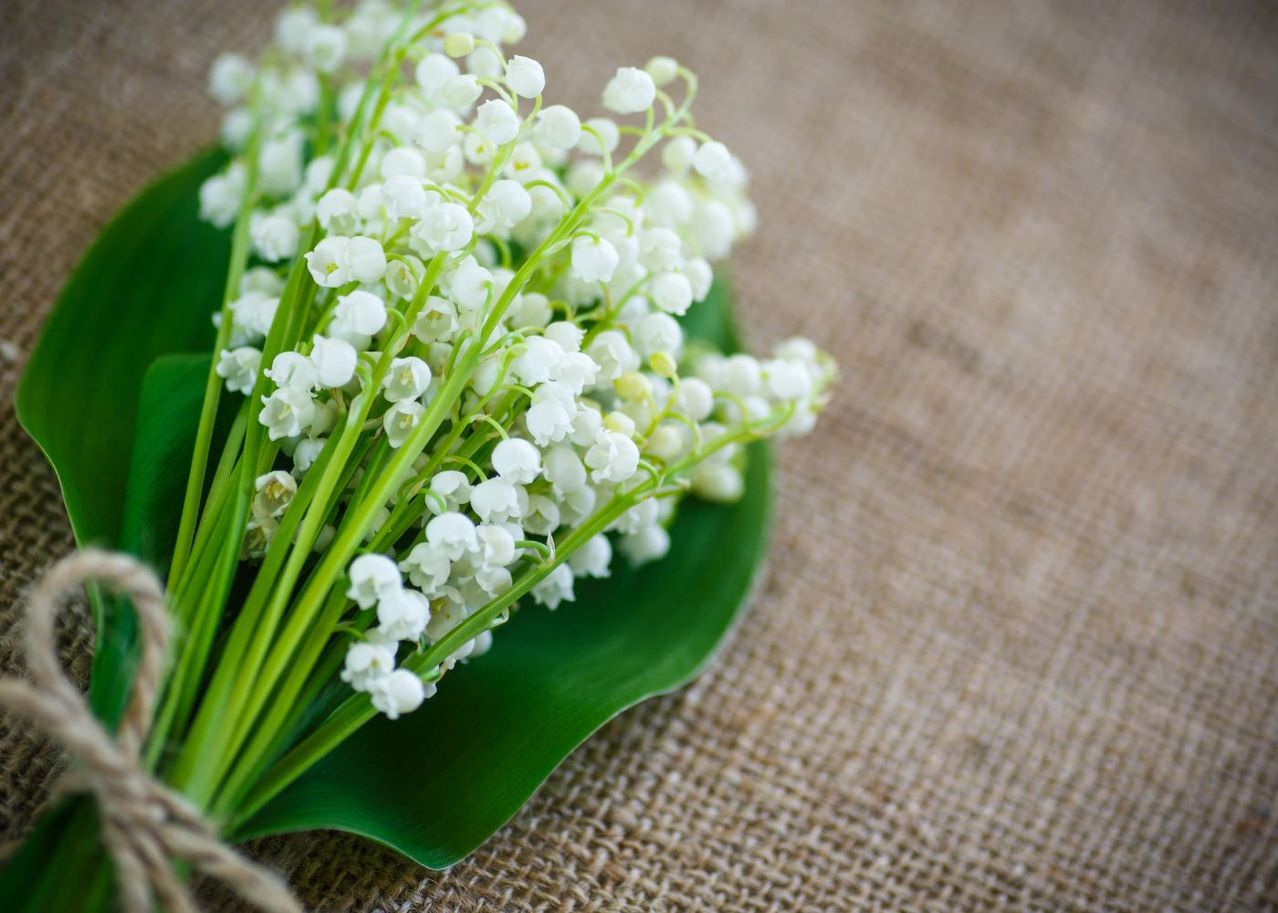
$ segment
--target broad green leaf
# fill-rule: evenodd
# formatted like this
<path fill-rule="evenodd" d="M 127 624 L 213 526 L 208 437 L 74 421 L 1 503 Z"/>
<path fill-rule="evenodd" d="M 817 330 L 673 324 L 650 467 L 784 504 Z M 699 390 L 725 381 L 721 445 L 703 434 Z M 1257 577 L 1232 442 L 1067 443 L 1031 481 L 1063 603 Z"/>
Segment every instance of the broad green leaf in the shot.
<path fill-rule="evenodd" d="M 678 687 L 700 669 L 739 613 L 764 548 L 769 496 L 769 454 L 761 445 L 751 451 L 747 497 L 729 508 L 688 502 L 673 525 L 673 554 L 662 562 L 635 571 L 618 559 L 612 579 L 579 584 L 578 600 L 553 612 L 530 606 L 498 632 L 492 653 L 452 673 L 424 708 L 398 721 L 373 723 L 267 806 L 236 837 L 318 828 L 344 829 L 377 840 L 429 866 L 443 867 L 463 857 L 511 817 L 562 759 L 609 718 L 646 697 Z M 101 236 L 61 296 L 19 391 L 19 417 L 55 465 L 78 540 L 124 547 L 161 566 L 171 547 L 212 334 L 208 316 L 218 306 L 228 253 L 227 237 L 198 223 L 197 186 L 220 165 L 220 156 L 208 153 L 144 191 Z M 104 620 L 93 688 L 96 710 L 109 717 L 123 693 L 131 631 L 127 612 L 111 611 Z M 723 289 L 717 288 L 708 301 L 693 309 L 686 330 L 723 348 L 736 347 Z M 159 355 L 196 352 L 196 357 L 162 359 L 146 372 Z"/>
<path fill-rule="evenodd" d="M 156 359 L 146 372 L 139 401 L 136 434 L 127 481 L 120 547 L 161 569 L 169 563 L 175 541 L 210 360 L 209 353 L 169 354 Z M 222 396 L 214 442 L 223 441 L 227 425 L 241 401 L 238 396 Z"/>
<path fill-rule="evenodd" d="M 54 306 L 17 390 L 16 407 L 20 422 L 45 453 L 56 471 L 77 542 L 117 546 L 140 391 L 144 374 L 158 356 L 175 352 L 207 352 L 215 335 L 209 316 L 220 306 L 229 252 L 229 236 L 198 220 L 198 185 L 225 162 L 221 153 L 208 152 L 147 187 L 103 231 L 78 266 Z"/>
<path fill-rule="evenodd" d="M 178 351 L 207 353 L 215 335 L 209 316 L 220 307 L 229 253 L 229 236 L 198 220 L 198 187 L 225 162 L 221 152 L 206 152 L 143 190 L 104 230 L 82 260 L 56 302 L 16 393 L 18 419 L 49 459 L 59 480 L 76 542 L 137 550 L 174 522 L 161 511 L 133 524 L 128 542 L 122 538 L 122 518 L 143 377 L 156 357 Z M 91 704 L 99 717 L 112 722 L 123 709 L 135 641 L 131 611 L 93 594 L 98 637 L 91 688 Z M 188 462 L 194 430 L 161 423 L 154 432 L 184 441 Z M 176 401 L 167 409 L 171 417 L 181 417 Z"/>

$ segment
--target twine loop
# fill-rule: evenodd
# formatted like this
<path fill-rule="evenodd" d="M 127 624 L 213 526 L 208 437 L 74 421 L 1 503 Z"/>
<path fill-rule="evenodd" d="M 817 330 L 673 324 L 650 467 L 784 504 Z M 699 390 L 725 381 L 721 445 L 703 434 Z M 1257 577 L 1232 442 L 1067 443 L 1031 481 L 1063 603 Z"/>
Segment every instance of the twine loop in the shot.
<path fill-rule="evenodd" d="M 76 788 L 94 794 L 101 809 L 104 845 L 115 863 L 123 908 L 130 913 L 148 913 L 157 899 L 169 913 L 195 913 L 198 909 L 186 883 L 176 874 L 171 860 L 183 859 L 196 871 L 220 880 L 240 897 L 268 913 L 302 913 L 302 908 L 279 876 L 223 843 L 214 829 L 185 798 L 149 774 L 139 756 L 151 723 L 170 632 L 162 585 L 152 571 L 132 556 L 88 548 L 62 559 L 44 575 L 29 599 L 23 643 L 30 680 L 13 677 L 0 678 L 0 704 L 22 715 L 55 740 L 78 762 L 74 778 Z M 114 738 L 101 724 L 57 660 L 54 622 L 65 597 L 86 582 L 98 582 L 128 597 L 136 610 L 142 647 L 130 698 Z"/>

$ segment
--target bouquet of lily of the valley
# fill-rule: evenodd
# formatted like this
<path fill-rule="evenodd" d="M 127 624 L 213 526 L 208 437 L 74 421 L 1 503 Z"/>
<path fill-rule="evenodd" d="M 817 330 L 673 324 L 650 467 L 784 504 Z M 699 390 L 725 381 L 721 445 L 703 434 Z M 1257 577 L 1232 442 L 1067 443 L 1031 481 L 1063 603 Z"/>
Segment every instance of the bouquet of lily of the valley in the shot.
<path fill-rule="evenodd" d="M 19 394 L 21 418 L 57 466 L 79 541 L 130 551 L 162 576 L 168 650 L 134 753 L 139 770 L 219 840 L 320 826 L 352 829 L 438 867 L 464 856 L 517 808 L 558 761 L 612 713 L 683 681 L 701 665 L 737 612 L 761 553 L 769 456 L 753 442 L 811 430 L 833 377 L 833 364 L 806 339 L 789 339 L 762 359 L 736 351 L 721 264 L 755 221 L 740 160 L 696 126 L 691 109 L 698 81 L 680 62 L 664 57 L 618 69 L 602 90 L 603 117 L 544 102 L 542 65 L 507 50 L 523 36 L 524 20 L 502 2 L 369 3 L 340 11 L 296 5 L 278 17 L 273 43 L 255 64 L 233 53 L 213 63 L 210 88 L 228 108 L 221 145 L 147 191 L 102 236 L 61 299 Z M 6 869 L 0 894 L 35 909 L 104 908 L 140 892 L 134 875 L 95 848 L 130 821 L 73 795 L 57 804 Z M 92 592 L 100 636 L 89 700 L 108 729 L 125 716 L 147 637 L 130 604 L 100 587 Z M 182 879 L 192 870 L 223 874 L 199 858 L 162 859 Z M 172 906 L 148 859 L 149 884 Z M 184 854 L 160 839 L 159 856 Z"/>

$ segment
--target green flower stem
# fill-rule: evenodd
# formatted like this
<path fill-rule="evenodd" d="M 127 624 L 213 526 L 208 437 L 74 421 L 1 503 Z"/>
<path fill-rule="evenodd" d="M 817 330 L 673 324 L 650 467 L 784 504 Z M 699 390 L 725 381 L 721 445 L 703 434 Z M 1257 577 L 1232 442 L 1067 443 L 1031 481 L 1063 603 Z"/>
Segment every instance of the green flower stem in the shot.
<path fill-rule="evenodd" d="M 200 760 L 212 751 L 211 745 L 216 743 L 220 726 L 228 705 L 229 696 L 240 676 L 239 662 L 255 634 L 261 607 L 271 592 L 306 503 L 310 500 L 319 484 L 323 469 L 332 458 L 338 442 L 335 435 L 316 458 L 315 472 L 307 474 L 294 499 L 298 506 L 286 513 L 261 565 L 245 603 L 237 617 L 227 644 L 196 717 L 195 724 L 171 775 L 171 781 L 180 787 L 195 775 Z"/>
<path fill-rule="evenodd" d="M 175 620 L 184 625 L 190 622 L 188 607 L 193 606 L 192 591 L 199 592 L 207 580 L 209 571 L 207 564 L 200 564 L 217 541 L 216 526 L 225 512 L 233 484 L 239 473 L 239 449 L 244 437 L 248 410 L 246 405 L 239 410 L 230 431 L 211 486 L 196 533 L 190 559 L 198 565 L 188 564 L 188 570 L 181 578 L 168 580 L 167 590 Z"/>
<path fill-rule="evenodd" d="M 216 741 L 199 752 L 193 779 L 187 784 L 189 796 L 201 802 L 210 798 L 221 772 L 233 757 L 240 741 L 234 735 L 248 725 L 242 722 L 268 695 L 261 691 L 254 697 L 255 676 L 274 644 L 274 636 L 287 607 L 287 602 L 304 564 L 310 556 L 331 500 L 337 498 L 337 480 L 358 442 L 363 415 L 372 397 L 367 391 L 354 401 L 343 432 L 334 436 L 335 445 L 325 466 L 313 474 L 317 481 L 313 494 L 288 514 L 302 520 L 294 536 L 278 530 L 275 539 L 291 543 L 283 569 L 278 574 L 266 578 L 269 596 L 261 612 L 242 610 L 241 616 L 253 624 L 253 635 L 244 642 L 242 652 L 226 657 L 234 660 L 234 681 L 224 709 L 219 715 L 232 731 L 220 726 L 208 734 Z"/>
<path fill-rule="evenodd" d="M 177 657 L 171 670 L 164 682 L 161 706 L 149 733 L 146 757 L 149 766 L 157 764 L 166 744 L 169 732 L 178 719 L 183 719 L 190 708 L 198 682 L 192 682 L 191 668 L 205 638 L 205 632 L 209 625 L 203 620 L 209 617 L 216 619 L 217 614 L 208 610 L 204 596 L 212 590 L 206 589 L 195 594 L 195 598 L 178 603 L 191 609 L 195 624 L 194 628 L 183 630 Z M 216 549 L 210 548 L 198 554 L 194 565 L 197 574 L 212 575 L 219 556 Z M 219 523 L 206 525 L 217 537 L 224 537 L 230 518 L 226 511 L 220 511 Z"/>
<path fill-rule="evenodd" d="M 288 721 L 294 712 L 306 708 L 300 701 L 300 696 L 329 639 L 326 633 L 334 630 L 350 603 L 345 593 L 338 589 L 330 593 L 327 601 L 315 624 L 315 635 L 306 640 L 300 652 L 291 664 L 287 677 L 272 689 L 272 699 L 267 706 L 261 723 L 256 726 L 242 754 L 245 761 L 235 766 L 209 802 L 212 813 L 216 818 L 232 805 L 223 805 L 224 797 L 237 795 L 244 785 L 277 755 L 281 735 L 289 731 Z"/>
<path fill-rule="evenodd" d="M 200 592 L 194 622 L 183 645 L 172 691 L 175 720 L 186 720 L 198 698 L 200 685 L 221 617 L 218 587 L 210 586 Z M 226 537 L 225 531 L 231 524 L 233 518 L 227 512 L 222 512 L 216 535 L 221 543 L 220 550 L 211 550 L 214 559 L 210 563 L 210 576 L 225 572 L 227 565 L 234 567 L 240 556 L 240 543 Z M 155 745 L 163 745 L 163 739 L 157 739 Z"/>
<path fill-rule="evenodd" d="M 444 418 L 446 402 L 462 392 L 474 364 L 463 367 L 468 358 L 463 358 L 458 370 L 445 384 L 405 444 L 398 450 L 365 499 L 353 505 L 343 525 L 301 593 L 284 629 L 271 645 L 272 651 L 261 674 L 254 683 L 254 689 L 241 706 L 245 709 L 241 718 L 248 724 L 224 735 L 229 737 L 225 757 L 234 758 L 251 723 L 256 719 L 267 700 L 274 698 L 274 687 L 305 637 L 319 634 L 312 628 L 316 616 L 328 594 L 337 583 L 355 551 L 366 535 L 377 513 L 393 493 L 396 481 Z M 238 764 L 253 766 L 260 760 L 246 755 L 237 760 Z M 478 346 L 471 349 L 477 356 Z"/>
<path fill-rule="evenodd" d="M 264 704 L 274 696 L 273 689 L 305 635 L 317 633 L 310 628 L 326 597 L 383 504 L 388 500 L 393 484 L 403 470 L 405 457 L 414 458 L 431 435 L 421 433 L 448 398 L 444 390 L 410 437 L 417 447 L 401 447 L 385 473 L 377 477 L 377 488 L 346 521 L 305 587 L 279 637 L 275 636 L 287 608 L 288 599 L 324 521 L 330 501 L 342 493 L 336 478 L 348 463 L 386 372 L 408 335 L 407 326 L 426 299 L 444 265 L 444 256 L 433 259 L 417 296 L 409 308 L 404 327 L 389 342 L 372 377 L 352 403 L 339 441 L 337 458 L 323 471 L 319 498 L 306 506 L 306 513 L 288 561 L 280 577 L 272 581 L 273 588 L 260 625 L 244 648 L 246 653 L 235 656 L 235 681 L 227 705 L 233 716 L 230 728 L 208 733 L 217 736 L 217 745 L 206 744 L 195 762 L 198 772 L 184 786 L 196 801 L 207 801 L 215 792 L 218 781 L 234 762 Z M 470 372 L 455 383 L 458 396 Z M 442 413 L 433 421 L 437 428 Z"/>
<path fill-rule="evenodd" d="M 208 458 L 223 382 L 216 372 L 218 354 L 227 347 L 233 322 L 230 304 L 239 295 L 239 288 L 248 257 L 249 228 L 253 207 L 258 170 L 258 145 L 260 141 L 260 129 L 253 129 L 246 152 L 247 167 L 245 195 L 240 207 L 233 232 L 230 260 L 223 297 L 221 315 L 206 383 L 174 550 L 168 575 L 170 580 L 180 579 L 190 557 L 190 550 L 200 512 L 200 507 Z"/>

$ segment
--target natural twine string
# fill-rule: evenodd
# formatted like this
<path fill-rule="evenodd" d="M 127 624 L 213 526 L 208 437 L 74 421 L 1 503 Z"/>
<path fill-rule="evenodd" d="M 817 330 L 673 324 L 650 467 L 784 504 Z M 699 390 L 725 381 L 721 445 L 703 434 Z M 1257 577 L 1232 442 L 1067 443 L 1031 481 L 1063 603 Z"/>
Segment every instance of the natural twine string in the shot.
<path fill-rule="evenodd" d="M 23 647 L 31 681 L 10 677 L 0 679 L 0 703 L 25 716 L 58 742 L 79 762 L 75 784 L 94 794 L 100 804 L 105 846 L 115 862 L 124 910 L 134 913 L 150 911 L 156 898 L 169 913 L 193 913 L 198 910 L 186 884 L 175 872 L 171 860 L 183 859 L 199 872 L 218 879 L 244 899 L 269 913 L 301 913 L 302 909 L 281 878 L 222 843 L 214 830 L 184 798 L 148 774 L 138 754 L 149 729 L 169 636 L 169 623 L 160 582 L 146 566 L 129 556 L 87 548 L 60 561 L 48 571 L 30 596 Z M 54 624 L 63 597 L 88 581 L 99 582 L 130 597 L 138 616 L 142 647 L 130 700 L 113 739 L 93 714 L 80 691 L 65 675 L 56 656 Z"/>

